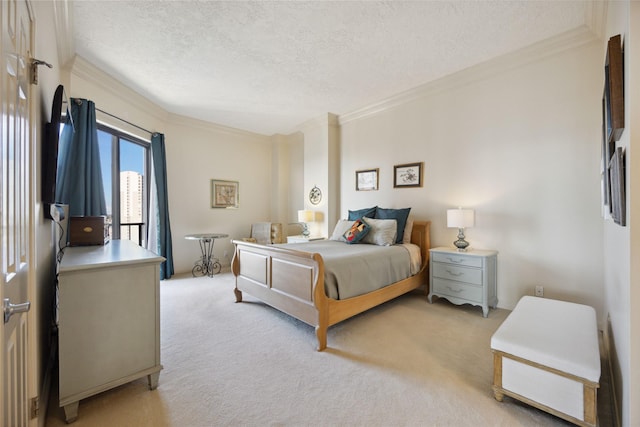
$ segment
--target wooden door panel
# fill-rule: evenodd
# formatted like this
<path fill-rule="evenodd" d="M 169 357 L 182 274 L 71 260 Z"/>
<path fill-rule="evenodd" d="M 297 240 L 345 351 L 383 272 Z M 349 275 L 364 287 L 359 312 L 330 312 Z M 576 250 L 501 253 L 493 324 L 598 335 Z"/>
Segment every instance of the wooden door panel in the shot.
<path fill-rule="evenodd" d="M 35 194 L 32 177 L 35 173 L 33 166 L 33 140 L 30 97 L 31 93 L 30 77 L 32 22 L 30 5 L 24 0 L 6 0 L 1 2 L 0 17 L 2 24 L 1 42 L 0 83 L 1 106 L 0 135 L 2 142 L 0 149 L 0 219 L 2 248 L 0 254 L 0 296 L 3 303 L 6 298 L 13 304 L 21 304 L 29 300 L 29 275 L 32 268 L 30 257 L 33 232 L 30 220 L 33 214 Z M 0 339 L 3 344 L 3 350 L 0 354 L 0 366 L 3 380 L 2 397 L 0 405 L 4 425 L 20 427 L 30 425 L 29 396 L 36 393 L 30 390 L 29 361 L 31 356 L 29 344 L 29 316 L 25 313 L 16 313 L 5 322 L 3 317 Z"/>

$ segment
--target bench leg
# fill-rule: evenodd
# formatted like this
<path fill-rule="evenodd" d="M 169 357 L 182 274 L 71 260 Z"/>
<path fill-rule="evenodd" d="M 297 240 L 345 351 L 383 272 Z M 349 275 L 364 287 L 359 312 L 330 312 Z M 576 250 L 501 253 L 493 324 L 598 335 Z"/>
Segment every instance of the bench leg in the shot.
<path fill-rule="evenodd" d="M 502 390 L 502 355 L 494 351 L 494 376 L 493 383 L 494 396 L 497 401 L 502 402 L 504 397 L 504 395 L 501 390 Z"/>
<path fill-rule="evenodd" d="M 584 419 L 585 423 L 595 426 L 597 423 L 597 389 L 593 386 L 584 383 L 584 392 L 583 390 L 584 401 L 583 405 L 584 411 Z"/>

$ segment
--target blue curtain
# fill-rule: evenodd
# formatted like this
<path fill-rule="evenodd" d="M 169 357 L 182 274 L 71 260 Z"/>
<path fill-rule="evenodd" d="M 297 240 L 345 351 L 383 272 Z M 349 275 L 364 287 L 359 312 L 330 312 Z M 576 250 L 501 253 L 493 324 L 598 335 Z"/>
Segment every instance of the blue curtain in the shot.
<path fill-rule="evenodd" d="M 85 99 L 71 98 L 71 113 L 73 120 L 74 126 L 64 126 L 59 144 L 57 180 L 56 185 L 56 202 L 69 204 L 69 215 L 86 216 L 98 216 L 107 214 L 100 162 L 95 107 L 94 103 Z"/>
<path fill-rule="evenodd" d="M 156 202 L 155 206 L 156 224 L 156 232 L 157 240 L 154 244 L 155 248 L 150 248 L 167 260 L 160 265 L 160 279 L 169 279 L 174 273 L 172 250 L 172 241 L 169 216 L 165 147 L 164 135 L 159 133 L 154 133 L 151 138 L 151 149 L 154 178 L 156 191 Z M 156 239 L 150 239 L 151 242 Z"/>

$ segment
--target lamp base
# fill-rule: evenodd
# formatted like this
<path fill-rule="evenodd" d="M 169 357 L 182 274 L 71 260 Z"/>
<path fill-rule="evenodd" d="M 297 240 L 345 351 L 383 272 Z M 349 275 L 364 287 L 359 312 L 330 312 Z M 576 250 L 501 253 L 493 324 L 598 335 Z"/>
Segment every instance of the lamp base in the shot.
<path fill-rule="evenodd" d="M 309 237 L 310 233 L 308 227 L 306 223 L 302 223 L 303 228 L 302 235 L 305 237 Z"/>
<path fill-rule="evenodd" d="M 461 239 L 463 240 L 458 240 L 454 242 L 454 244 L 456 247 L 458 252 L 466 252 L 469 245 L 469 243 L 465 240 Z"/>
<path fill-rule="evenodd" d="M 453 242 L 459 252 L 466 252 L 468 245 L 469 247 L 469 242 L 468 242 L 463 238 L 465 238 L 463 229 L 459 228 L 458 238 L 459 239 Z"/>

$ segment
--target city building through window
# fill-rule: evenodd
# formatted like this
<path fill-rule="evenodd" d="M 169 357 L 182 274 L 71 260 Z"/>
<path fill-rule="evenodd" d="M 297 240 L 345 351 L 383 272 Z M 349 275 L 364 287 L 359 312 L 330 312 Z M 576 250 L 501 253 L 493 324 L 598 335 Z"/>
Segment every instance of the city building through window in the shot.
<path fill-rule="evenodd" d="M 98 136 L 103 182 L 107 208 L 107 222 L 110 226 L 110 239 L 127 239 L 135 242 L 142 246 L 146 246 L 146 236 L 148 220 L 148 212 L 149 198 L 148 194 L 150 169 L 150 143 L 106 126 L 98 125 Z"/>

